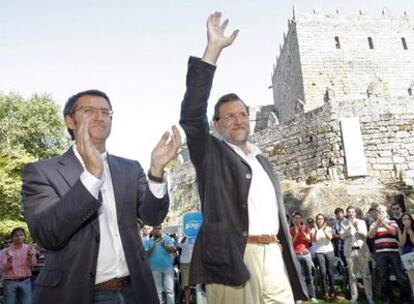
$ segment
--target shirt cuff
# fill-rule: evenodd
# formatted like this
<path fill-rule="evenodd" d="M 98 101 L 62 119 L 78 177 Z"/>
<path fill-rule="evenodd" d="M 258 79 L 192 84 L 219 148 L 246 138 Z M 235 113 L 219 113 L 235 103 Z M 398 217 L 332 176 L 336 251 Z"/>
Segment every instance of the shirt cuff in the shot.
<path fill-rule="evenodd" d="M 152 193 L 156 198 L 161 199 L 165 196 L 167 188 L 166 190 L 166 187 L 167 183 L 166 182 L 160 183 L 155 182 L 151 180 L 149 180 L 148 183 L 149 188 Z"/>
<path fill-rule="evenodd" d="M 96 177 L 87 170 L 85 169 L 82 174 L 81 173 L 80 179 L 82 183 L 85 187 L 91 194 L 93 196 L 97 199 L 98 199 L 99 192 L 103 184 L 103 180 Z"/>

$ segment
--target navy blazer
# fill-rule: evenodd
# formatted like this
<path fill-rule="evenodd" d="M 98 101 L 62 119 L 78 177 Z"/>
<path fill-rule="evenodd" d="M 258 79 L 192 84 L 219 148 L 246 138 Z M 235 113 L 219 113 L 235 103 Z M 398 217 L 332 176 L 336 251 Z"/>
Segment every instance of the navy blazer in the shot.
<path fill-rule="evenodd" d="M 84 169 L 71 148 L 64 155 L 25 165 L 23 176 L 23 204 L 25 217 L 34 241 L 47 250 L 44 266 L 35 282 L 36 286 L 33 297 L 33 303 L 37 304 L 86 304 L 93 303 L 96 267 L 100 239 L 100 235 L 97 211 L 102 203 L 93 197 L 79 179 Z M 167 194 L 163 199 L 156 199 L 149 189 L 144 172 L 138 162 L 114 156 L 108 154 L 108 162 L 112 177 L 120 235 L 129 271 L 136 304 L 159 303 L 151 273 L 137 228 L 137 216 L 150 225 L 159 225 L 168 213 L 169 201 Z"/>
<path fill-rule="evenodd" d="M 243 259 L 248 233 L 248 213 L 247 200 L 252 174 L 250 166 L 228 145 L 222 140 L 211 135 L 207 115 L 207 103 L 212 85 L 215 67 L 192 56 L 189 61 L 186 84 L 187 88 L 182 104 L 180 123 L 186 134 L 190 157 L 196 171 L 199 192 L 204 219 L 194 247 L 190 271 L 190 283 L 215 283 L 238 286 L 244 283 L 249 279 L 249 273 Z M 293 291 L 296 300 L 307 299 L 306 289 L 293 248 L 289 232 L 283 200 L 278 178 L 274 172 L 270 164 L 263 156 L 257 155 L 258 160 L 268 174 L 273 184 L 276 194 L 279 212 L 280 229 L 278 235 L 283 247 L 283 257 Z"/>

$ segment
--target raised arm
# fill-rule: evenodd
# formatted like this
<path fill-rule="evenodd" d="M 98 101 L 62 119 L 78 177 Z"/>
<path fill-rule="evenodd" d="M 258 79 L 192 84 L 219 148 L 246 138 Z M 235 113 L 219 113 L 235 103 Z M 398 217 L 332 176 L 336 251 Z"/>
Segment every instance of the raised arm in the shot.
<path fill-rule="evenodd" d="M 235 29 L 230 36 L 225 36 L 224 32 L 229 22 L 228 18 L 222 23 L 220 25 L 221 13 L 219 12 L 215 12 L 208 17 L 207 24 L 207 32 L 208 42 L 202 58 L 204 62 L 215 65 L 222 50 L 233 43 L 237 36 L 239 31 Z"/>
<path fill-rule="evenodd" d="M 207 35 L 208 41 L 202 59 L 190 57 L 186 81 L 186 90 L 181 107 L 181 111 L 180 124 L 185 132 L 191 160 L 198 168 L 204 158 L 205 153 L 208 153 L 207 148 L 210 136 L 210 130 L 207 115 L 207 104 L 212 84 L 217 61 L 222 49 L 232 44 L 236 37 L 238 32 L 236 29 L 231 36 L 225 36 L 224 32 L 228 22 L 227 20 L 220 25 L 221 13 L 215 12 L 208 17 L 207 24 Z"/>

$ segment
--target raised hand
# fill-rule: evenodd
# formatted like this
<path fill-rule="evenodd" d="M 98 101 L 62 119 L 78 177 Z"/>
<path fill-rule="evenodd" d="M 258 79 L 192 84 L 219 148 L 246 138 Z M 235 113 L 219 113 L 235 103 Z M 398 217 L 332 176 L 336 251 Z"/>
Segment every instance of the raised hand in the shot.
<path fill-rule="evenodd" d="M 215 12 L 208 17 L 207 24 L 207 33 L 208 43 L 205 51 L 203 56 L 203 60 L 211 64 L 215 64 L 222 49 L 232 44 L 236 38 L 238 34 L 239 30 L 234 30 L 230 36 L 225 36 L 224 32 L 229 22 L 228 18 L 222 23 L 220 23 L 221 16 L 221 12 Z"/>
<path fill-rule="evenodd" d="M 158 177 L 162 177 L 164 169 L 168 162 L 176 157 L 178 153 L 178 151 L 181 146 L 181 137 L 179 132 L 176 126 L 173 126 L 171 136 L 168 131 L 163 134 L 160 140 L 157 144 L 153 150 L 151 154 L 151 159 L 150 170 L 152 175 Z"/>
<path fill-rule="evenodd" d="M 100 153 L 97 148 L 93 144 L 89 132 L 89 126 L 91 119 L 87 118 L 83 120 L 75 135 L 77 147 L 77 149 L 84 163 L 87 170 L 96 177 L 101 179 L 103 170 L 103 161 L 101 157 Z"/>

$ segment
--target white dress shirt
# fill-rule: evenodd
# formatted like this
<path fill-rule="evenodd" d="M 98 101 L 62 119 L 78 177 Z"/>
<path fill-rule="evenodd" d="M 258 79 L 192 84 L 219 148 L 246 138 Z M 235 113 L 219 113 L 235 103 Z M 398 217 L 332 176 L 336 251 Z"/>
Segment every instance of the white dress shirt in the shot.
<path fill-rule="evenodd" d="M 100 233 L 100 240 L 97 264 L 95 284 L 105 282 L 113 278 L 127 276 L 129 272 L 119 232 L 115 199 L 111 175 L 107 158 L 107 152 L 101 154 L 104 164 L 103 174 L 101 179 L 97 178 L 85 169 L 84 163 L 75 144 L 73 148 L 75 154 L 83 166 L 84 170 L 79 178 L 87 190 L 97 199 L 100 191 L 102 196 L 102 205 L 98 210 L 98 217 Z M 162 198 L 166 192 L 166 183 L 156 183 L 149 181 L 149 188 L 156 198 Z"/>
<path fill-rule="evenodd" d="M 252 171 L 251 183 L 248 195 L 248 201 L 249 235 L 274 235 L 278 233 L 279 229 L 278 207 L 275 189 L 269 176 L 258 160 L 256 156 L 261 153 L 260 149 L 256 146 L 247 142 L 248 148 L 251 152 L 247 155 L 238 147 L 230 143 L 226 142 L 234 151 L 248 163 Z"/>

